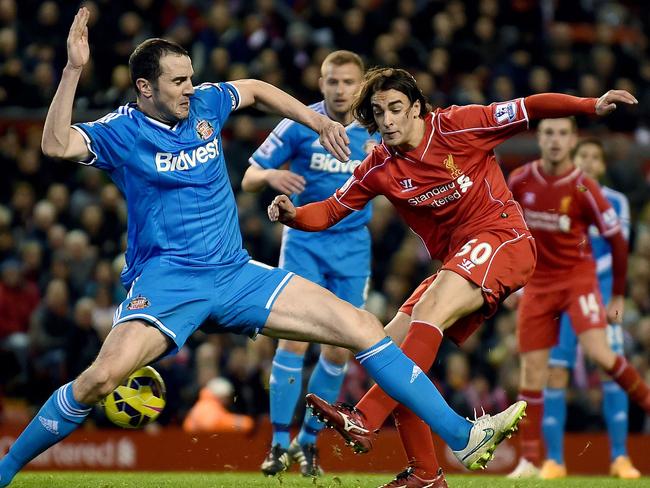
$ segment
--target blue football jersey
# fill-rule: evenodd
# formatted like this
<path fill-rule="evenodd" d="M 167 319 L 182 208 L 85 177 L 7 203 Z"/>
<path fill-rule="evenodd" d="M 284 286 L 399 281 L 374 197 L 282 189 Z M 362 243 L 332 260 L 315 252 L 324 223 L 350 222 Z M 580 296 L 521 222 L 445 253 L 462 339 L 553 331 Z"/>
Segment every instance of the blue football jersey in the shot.
<path fill-rule="evenodd" d="M 593 255 L 596 262 L 599 281 L 608 280 L 612 281 L 612 264 L 611 247 L 606 239 L 601 236 L 595 226 L 590 226 L 589 231 Z M 626 196 L 622 193 L 607 187 L 603 185 L 602 190 L 603 194 L 611 204 L 619 219 L 624 238 L 629 241 L 630 227 L 630 211 L 629 202 Z"/>
<path fill-rule="evenodd" d="M 242 244 L 237 208 L 225 165 L 220 132 L 230 113 L 238 107 L 240 99 L 237 89 L 229 83 L 206 83 L 197 87 L 191 99 L 189 116 L 172 127 L 148 117 L 133 104 L 123 106 L 94 122 L 77 124 L 73 127 L 82 134 L 92 155 L 92 159 L 83 163 L 105 170 L 125 196 L 128 210 L 128 241 L 125 267 L 122 274 L 122 281 L 127 287 L 139 275 L 147 262 L 156 256 L 163 264 L 187 266 L 200 266 L 239 263 L 250 259 Z"/>
<path fill-rule="evenodd" d="M 318 133 L 303 125 L 285 118 L 273 130 L 261 146 L 257 149 L 249 160 L 250 163 L 265 169 L 278 168 L 290 160 L 290 170 L 304 177 L 306 181 L 305 190 L 300 194 L 292 196 L 292 201 L 297 206 L 323 200 L 333 195 L 335 191 L 345 183 L 370 151 L 372 143 L 380 141 L 379 135 L 369 135 L 367 131 L 355 121 L 345 127 L 349 138 L 351 154 L 349 162 L 341 162 L 327 152 L 320 143 Z M 328 230 L 336 232 L 365 226 L 371 217 L 371 205 L 367 205 L 363 210 L 353 213 Z M 322 101 L 310 106 L 314 111 L 326 115 L 325 103 Z"/>

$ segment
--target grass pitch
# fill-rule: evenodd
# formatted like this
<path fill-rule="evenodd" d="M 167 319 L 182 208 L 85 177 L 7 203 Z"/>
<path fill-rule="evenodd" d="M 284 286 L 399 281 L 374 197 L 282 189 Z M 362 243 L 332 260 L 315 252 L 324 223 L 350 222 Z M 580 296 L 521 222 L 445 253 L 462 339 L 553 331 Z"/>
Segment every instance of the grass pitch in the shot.
<path fill-rule="evenodd" d="M 288 474 L 273 478 L 266 478 L 258 473 L 195 473 L 163 472 L 139 473 L 116 472 L 26 472 L 18 474 L 10 488 L 155 488 L 224 488 L 228 487 L 253 488 L 375 488 L 391 479 L 391 475 L 351 473 L 331 474 L 315 480 L 304 478 L 296 474 Z M 650 488 L 650 481 L 648 477 L 632 481 L 625 481 L 601 477 L 572 477 L 562 480 L 509 480 L 503 477 L 478 475 L 470 476 L 451 475 L 447 477 L 450 488 L 578 488 L 625 487 Z"/>

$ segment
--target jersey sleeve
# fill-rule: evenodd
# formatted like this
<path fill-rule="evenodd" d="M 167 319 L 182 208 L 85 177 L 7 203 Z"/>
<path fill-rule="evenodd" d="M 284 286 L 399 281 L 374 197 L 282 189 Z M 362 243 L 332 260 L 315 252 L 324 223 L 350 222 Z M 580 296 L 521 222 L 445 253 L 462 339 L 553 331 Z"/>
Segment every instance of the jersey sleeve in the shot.
<path fill-rule="evenodd" d="M 265 169 L 278 168 L 290 159 L 294 157 L 296 152 L 296 147 L 298 124 L 289 119 L 284 119 L 272 131 L 249 159 L 249 163 Z"/>
<path fill-rule="evenodd" d="M 202 105 L 202 109 L 207 111 L 219 119 L 223 125 L 228 116 L 239 107 L 241 98 L 237 88 L 233 85 L 226 82 L 219 83 L 204 83 L 195 87 L 195 100 Z"/>
<path fill-rule="evenodd" d="M 136 145 L 135 140 L 137 132 L 136 124 L 131 117 L 131 107 L 121 107 L 116 111 L 112 112 L 93 122 L 75 124 L 71 127 L 78 131 L 84 139 L 91 155 L 91 159 L 79 163 L 93 166 L 107 171 L 111 171 L 122 164 L 129 156 Z"/>
<path fill-rule="evenodd" d="M 624 236 L 627 241 L 629 241 L 631 220 L 629 200 L 624 194 L 616 192 L 612 197 L 608 199 L 616 213 Z"/>
<path fill-rule="evenodd" d="M 583 197 L 583 208 L 591 223 L 597 226 L 599 232 L 603 237 L 608 238 L 621 231 L 621 225 L 617 214 L 603 194 L 598 184 L 593 180 L 588 178 L 584 178 L 579 187 L 579 192 Z"/>
<path fill-rule="evenodd" d="M 516 134 L 528 129 L 529 120 L 523 97 L 510 101 L 493 103 L 487 106 L 478 105 L 454 106 L 437 112 L 437 128 L 442 136 L 451 137 L 464 140 L 474 150 L 479 149 L 490 151 L 502 142 Z"/>
<path fill-rule="evenodd" d="M 373 150 L 359 166 L 354 170 L 353 174 L 346 182 L 346 183 L 335 192 L 334 197 L 338 203 L 351 210 L 356 211 L 362 210 L 368 202 L 378 195 L 378 192 L 371 188 L 371 183 L 378 166 L 375 164 L 377 156 L 377 145 Z"/>

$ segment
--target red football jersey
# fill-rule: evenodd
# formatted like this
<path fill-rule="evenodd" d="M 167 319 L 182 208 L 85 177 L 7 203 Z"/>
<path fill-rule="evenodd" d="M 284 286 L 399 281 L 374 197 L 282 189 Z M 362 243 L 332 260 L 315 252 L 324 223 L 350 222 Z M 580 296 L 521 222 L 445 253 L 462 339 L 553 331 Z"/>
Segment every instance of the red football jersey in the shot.
<path fill-rule="evenodd" d="M 477 232 L 496 228 L 527 229 L 520 208 L 513 198 L 492 150 L 504 140 L 528 128 L 528 118 L 523 98 L 489 105 L 454 106 L 429 113 L 425 119 L 425 133 L 419 147 L 404 153 L 382 144 L 376 146 L 344 186 L 335 193 L 336 201 L 349 209 L 358 210 L 377 195 L 385 195 L 410 227 L 424 242 L 432 258 L 444 261 Z"/>
<path fill-rule="evenodd" d="M 603 237 L 610 237 L 621 230 L 617 215 L 602 193 L 598 184 L 577 168 L 573 168 L 569 173 L 557 176 L 548 175 L 541 170 L 540 161 L 533 161 L 513 171 L 509 178 L 509 184 L 514 196 L 523 208 L 526 221 L 536 241 L 538 253 L 536 269 L 527 286 L 533 288 L 558 289 L 566 286 L 567 281 L 586 280 L 596 280 L 595 265 L 592 255 L 588 230 L 590 225 L 595 224 Z"/>

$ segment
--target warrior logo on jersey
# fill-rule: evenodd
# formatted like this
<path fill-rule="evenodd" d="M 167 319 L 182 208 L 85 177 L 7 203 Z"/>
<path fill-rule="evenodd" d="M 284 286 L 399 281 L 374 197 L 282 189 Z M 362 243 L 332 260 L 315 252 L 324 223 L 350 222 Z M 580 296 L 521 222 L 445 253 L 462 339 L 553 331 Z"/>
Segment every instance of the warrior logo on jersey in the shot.
<path fill-rule="evenodd" d="M 139 295 L 133 298 L 132 298 L 127 307 L 128 310 L 138 310 L 146 308 L 150 306 L 150 302 L 145 296 Z"/>
<path fill-rule="evenodd" d="M 403 189 L 400 191 L 404 192 L 411 191 L 417 189 L 418 187 L 413 185 L 412 179 L 410 178 L 406 178 L 408 179 L 403 179 L 399 182 Z"/>
<path fill-rule="evenodd" d="M 206 120 L 202 120 L 197 123 L 196 127 L 196 131 L 202 140 L 208 140 L 214 133 L 214 129 L 212 125 Z"/>

